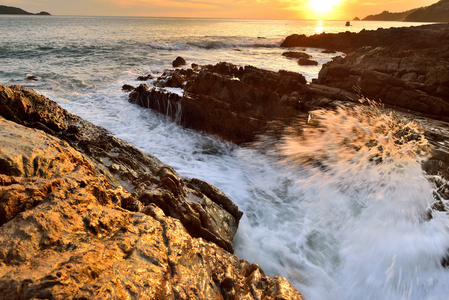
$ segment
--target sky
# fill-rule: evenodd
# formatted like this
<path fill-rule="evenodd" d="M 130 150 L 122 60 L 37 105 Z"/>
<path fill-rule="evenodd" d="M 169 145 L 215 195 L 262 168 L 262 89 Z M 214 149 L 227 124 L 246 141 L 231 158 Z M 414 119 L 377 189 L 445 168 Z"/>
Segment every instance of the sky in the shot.
<path fill-rule="evenodd" d="M 190 17 L 213 18 L 246 18 L 269 19 L 297 19 L 330 20 L 351 20 L 356 17 L 363 18 L 371 14 L 378 14 L 385 10 L 392 12 L 399 12 L 436 3 L 439 0 L 70 0 L 8 0 L 0 2 L 1 5 L 13 6 L 18 7 L 30 12 L 35 13 L 42 11 L 47 11 L 54 15 L 85 15 L 108 16 L 143 16 L 166 17 Z"/>

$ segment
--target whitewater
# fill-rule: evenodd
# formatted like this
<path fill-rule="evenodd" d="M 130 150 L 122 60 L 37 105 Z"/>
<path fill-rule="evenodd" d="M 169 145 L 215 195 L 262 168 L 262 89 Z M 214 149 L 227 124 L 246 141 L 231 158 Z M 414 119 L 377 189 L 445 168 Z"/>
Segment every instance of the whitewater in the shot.
<path fill-rule="evenodd" d="M 422 170 L 421 163 L 427 158 L 432 147 L 423 136 L 420 126 L 377 108 L 366 110 L 341 107 L 334 112 L 322 111 L 311 112 L 309 118 L 298 120 L 298 127 L 291 127 L 279 141 L 264 137 L 252 145 L 241 147 L 208 135 L 180 127 L 162 115 L 127 103 L 127 93 L 120 91 L 123 84 L 138 85 L 137 76 L 152 74 L 157 79 L 178 55 L 184 57 L 188 63 L 213 64 L 224 61 L 277 71 L 282 69 L 301 73 L 310 81 L 317 76 L 322 65 L 340 53 L 322 53 L 322 49 L 306 48 L 292 49 L 309 53 L 320 65 L 303 67 L 281 55 L 285 50 L 278 47 L 286 36 L 295 33 L 313 34 L 323 32 L 359 31 L 383 27 L 420 25 L 416 23 L 373 22 L 352 22 L 353 26 L 345 27 L 343 21 L 259 20 L 55 16 L 54 16 L 0 16 L 0 83 L 6 85 L 22 85 L 32 88 L 58 103 L 67 110 L 109 130 L 116 136 L 153 155 L 174 168 L 182 176 L 199 178 L 213 184 L 230 197 L 244 213 L 234 243 L 236 254 L 252 263 L 258 263 L 268 276 L 285 276 L 308 299 L 447 299 L 449 292 L 449 271 L 440 264 L 449 249 L 449 219 L 446 213 L 432 210 L 435 190 L 430 177 Z M 409 133 L 409 138 L 397 141 L 398 133 Z M 298 135 L 298 128 L 302 128 L 303 135 Z"/>

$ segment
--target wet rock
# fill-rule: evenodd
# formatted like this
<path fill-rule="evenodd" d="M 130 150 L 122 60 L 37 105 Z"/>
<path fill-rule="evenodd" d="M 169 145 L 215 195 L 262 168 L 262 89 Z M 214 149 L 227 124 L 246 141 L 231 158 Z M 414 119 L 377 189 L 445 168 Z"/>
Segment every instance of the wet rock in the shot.
<path fill-rule="evenodd" d="M 131 92 L 136 88 L 130 85 L 126 84 L 122 86 L 122 91 L 129 92 Z"/>
<path fill-rule="evenodd" d="M 137 79 L 139 81 L 147 81 L 154 78 L 153 77 L 151 74 L 149 74 L 145 76 L 138 76 Z"/>
<path fill-rule="evenodd" d="M 31 81 L 38 81 L 38 77 L 30 74 L 28 74 L 26 78 L 26 80 Z"/>
<path fill-rule="evenodd" d="M 296 117 L 299 111 L 298 101 L 290 97 L 291 93 L 300 89 L 306 82 L 305 77 L 297 73 L 284 71 L 275 72 L 263 70 L 249 66 L 243 68 L 227 63 L 220 63 L 213 66 L 209 65 L 194 69 L 179 70 L 163 73 L 168 75 L 156 85 L 179 87 L 177 77 L 182 78 L 184 90 L 183 96 L 142 85 L 130 94 L 129 101 L 138 105 L 156 110 L 167 115 L 184 126 L 214 134 L 231 141 L 238 143 L 253 141 L 256 135 L 264 132 L 272 122 L 279 121 L 287 122 L 288 120 Z"/>
<path fill-rule="evenodd" d="M 449 84 L 449 25 L 444 24 L 415 27 L 380 29 L 373 31 L 363 31 L 356 33 L 321 34 L 308 37 L 301 35 L 292 35 L 284 41 L 283 46 L 287 47 L 296 46 L 305 46 L 335 49 L 350 53 L 344 57 L 338 57 L 323 66 L 316 83 L 342 89 L 352 93 L 356 91 L 363 96 L 390 105 L 425 114 L 437 119 L 448 120 L 449 106 L 449 92 L 447 88 Z"/>
<path fill-rule="evenodd" d="M 299 59 L 298 59 L 297 63 L 299 64 L 297 65 L 310 66 L 314 66 L 318 65 L 318 62 L 307 58 L 301 58 Z"/>
<path fill-rule="evenodd" d="M 55 103 L 25 88 L 0 86 L 1 103 L 2 107 L 0 121 L 0 289 L 4 299 L 168 299 L 172 298 L 181 299 L 302 299 L 301 295 L 284 278 L 267 278 L 259 267 L 241 260 L 230 252 L 228 241 L 234 234 L 241 212 L 227 197 L 212 186 L 196 179 L 181 178 L 173 169 L 156 159 L 113 137 L 106 131 L 63 110 Z M 40 123 L 47 131 L 31 128 Z"/>
<path fill-rule="evenodd" d="M 308 54 L 304 52 L 300 52 L 288 51 L 289 52 L 284 52 L 282 55 L 288 58 L 298 58 L 296 59 L 303 58 L 311 58 L 311 55 Z"/>
<path fill-rule="evenodd" d="M 187 64 L 184 58 L 183 58 L 179 56 L 172 62 L 172 66 L 176 68 L 177 67 L 184 65 L 186 65 Z"/>

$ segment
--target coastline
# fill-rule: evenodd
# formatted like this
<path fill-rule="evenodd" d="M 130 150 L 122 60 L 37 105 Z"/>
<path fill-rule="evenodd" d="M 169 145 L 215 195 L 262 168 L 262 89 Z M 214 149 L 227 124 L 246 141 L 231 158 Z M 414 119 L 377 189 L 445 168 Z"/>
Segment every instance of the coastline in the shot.
<path fill-rule="evenodd" d="M 3 271 L 0 284 L 12 299 L 24 296 L 45 297 L 55 296 L 114 297 L 137 295 L 148 298 L 169 297 L 209 299 L 215 297 L 229 299 L 240 297 L 302 299 L 301 295 L 282 277 L 268 278 L 259 266 L 241 260 L 232 254 L 232 242 L 241 214 L 230 199 L 206 182 L 181 177 L 171 168 L 158 160 L 111 136 L 107 131 L 68 113 L 51 101 L 20 87 L 2 87 L 0 94 L 3 131 L 26 137 L 13 142 L 7 134 L 2 135 L 2 156 L 0 161 L 2 194 L 1 263 Z M 235 102 L 243 97 L 254 107 L 259 105 L 268 111 L 247 117 L 248 124 L 258 123 L 257 117 L 265 122 L 252 129 L 258 133 L 267 129 L 266 125 L 275 121 L 288 121 L 292 115 L 270 115 L 278 106 L 295 115 L 319 108 L 332 110 L 341 102 L 355 102 L 366 93 L 373 98 L 390 95 L 389 105 L 401 107 L 391 93 L 382 90 L 391 83 L 396 95 L 407 94 L 408 99 L 415 91 L 425 102 L 437 95 L 447 97 L 436 90 L 448 82 L 439 80 L 431 84 L 428 78 L 420 79 L 391 66 L 408 59 L 407 68 L 415 67 L 409 57 L 419 55 L 420 60 L 429 54 L 427 48 L 400 52 L 377 48 L 392 45 L 387 43 L 382 45 L 369 45 L 372 49 L 355 49 L 344 58 L 337 58 L 324 66 L 316 83 L 307 85 L 297 74 L 270 72 L 249 67 L 242 70 L 229 64 L 212 65 L 209 74 L 203 66 L 195 77 L 175 71 L 170 76 L 181 79 L 165 86 L 176 87 L 188 80 L 186 97 L 190 95 L 191 100 L 224 101 L 224 91 L 237 91 L 233 97 L 226 96 Z M 427 136 L 432 138 L 437 151 L 425 167 L 429 174 L 443 174 L 447 180 L 448 150 L 440 145 L 449 135 L 443 130 L 448 124 L 435 122 L 427 116 L 445 121 L 447 98 L 441 97 L 441 101 L 429 102 L 438 104 L 439 110 L 428 104 L 423 110 L 419 106 L 403 107 L 413 120 L 419 112 L 428 124 Z M 426 65 L 414 73 L 434 74 Z M 222 123 L 208 124 L 197 129 L 224 127 Z M 199 113 L 206 106 L 198 105 L 190 110 L 191 114 Z M 29 139 L 36 141 L 35 150 L 25 147 Z M 355 93 L 351 86 L 354 82 L 360 84 L 360 94 Z M 215 86 L 216 90 L 204 92 L 203 85 Z M 261 90 L 270 101 L 263 102 L 258 94 Z M 22 161 L 16 155 L 15 148 L 21 148 Z M 444 205 L 440 202 L 433 208 L 445 211 Z M 207 122 L 222 122 L 222 118 L 210 118 Z M 362 57 L 367 58 L 361 65 L 353 65 Z M 151 95 L 157 99 L 170 98 L 165 95 Z M 377 30 L 380 36 L 389 30 Z M 380 66 L 378 56 L 386 62 Z M 249 100 L 244 95 L 257 95 Z M 221 105 L 221 109 L 237 104 Z M 30 262 L 36 266 L 29 272 Z M 235 125 L 247 124 L 240 120 Z M 330 36 L 324 33 L 323 40 Z M 161 111 L 167 111 L 168 104 Z M 435 49 L 433 42 L 429 48 Z"/>

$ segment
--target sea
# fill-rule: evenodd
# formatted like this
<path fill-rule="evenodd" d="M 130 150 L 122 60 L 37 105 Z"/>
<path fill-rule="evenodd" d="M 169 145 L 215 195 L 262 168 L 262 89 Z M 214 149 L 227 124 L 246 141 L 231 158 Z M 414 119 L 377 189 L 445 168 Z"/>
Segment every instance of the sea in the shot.
<path fill-rule="evenodd" d="M 239 257 L 260 265 L 268 276 L 284 276 L 308 299 L 316 300 L 337 299 L 372 300 L 379 299 L 449 299 L 449 270 L 440 264 L 449 249 L 449 219 L 446 213 L 431 210 L 431 204 L 438 193 L 433 183 L 435 178 L 426 174 L 421 166 L 429 146 L 424 138 L 403 143 L 392 140 L 396 133 L 414 129 L 416 125 L 404 122 L 375 108 L 365 111 L 342 107 L 333 112 L 319 111 L 310 114 L 308 119 L 319 123 L 318 127 L 302 123 L 304 136 L 299 137 L 295 128 L 290 128 L 282 138 L 260 137 L 258 142 L 250 145 L 238 146 L 210 135 L 181 127 L 163 115 L 128 103 L 128 94 L 120 89 L 124 84 L 139 85 L 138 76 L 150 74 L 156 78 L 172 67 L 171 62 L 180 55 L 190 64 L 214 64 L 224 61 L 243 66 L 249 65 L 274 71 L 285 70 L 302 73 L 310 83 L 316 77 L 322 65 L 341 53 L 322 53 L 323 49 L 297 48 L 288 50 L 308 52 L 319 66 L 300 66 L 293 60 L 282 56 L 281 42 L 290 34 L 332 33 L 418 25 L 423 23 L 354 21 L 347 27 L 343 21 L 119 17 L 69 16 L 5 16 L 0 16 L 0 85 L 24 85 L 55 101 L 70 112 L 107 129 L 115 136 L 156 157 L 172 167 L 182 176 L 199 178 L 217 187 L 231 198 L 244 213 L 234 241 L 235 252 Z M 382 147 L 369 147 L 373 142 Z"/>

